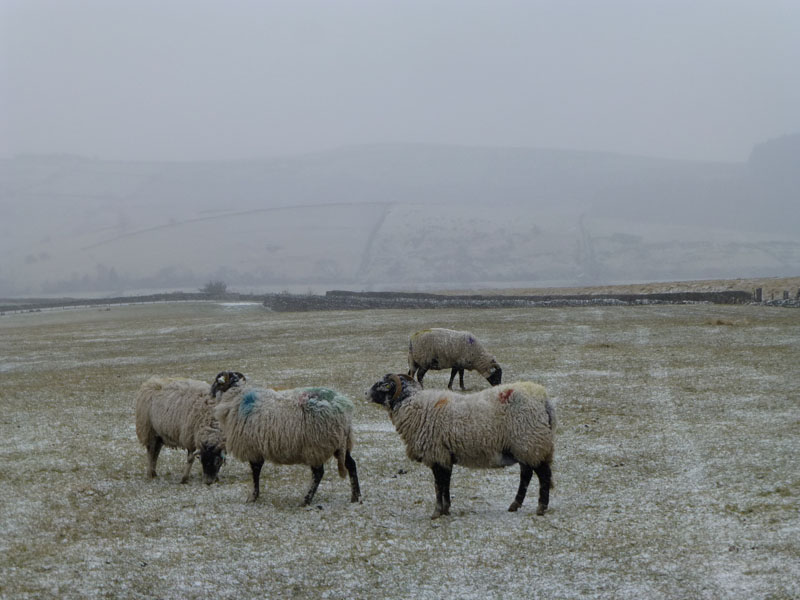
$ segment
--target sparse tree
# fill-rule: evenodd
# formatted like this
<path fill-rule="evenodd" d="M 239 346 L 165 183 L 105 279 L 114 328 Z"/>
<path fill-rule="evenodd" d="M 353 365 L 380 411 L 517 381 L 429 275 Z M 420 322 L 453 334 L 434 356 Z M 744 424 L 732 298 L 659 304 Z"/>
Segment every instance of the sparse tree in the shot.
<path fill-rule="evenodd" d="M 224 281 L 218 280 L 213 280 L 208 282 L 205 286 L 200 289 L 201 292 L 208 295 L 212 297 L 220 297 L 225 295 L 227 291 L 227 285 Z"/>

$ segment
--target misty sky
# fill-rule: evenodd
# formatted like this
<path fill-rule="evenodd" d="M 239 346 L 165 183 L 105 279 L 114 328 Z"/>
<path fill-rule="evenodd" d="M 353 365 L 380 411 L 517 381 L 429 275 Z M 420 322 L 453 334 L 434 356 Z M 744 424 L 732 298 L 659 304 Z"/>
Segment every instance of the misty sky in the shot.
<path fill-rule="evenodd" d="M 746 161 L 753 144 L 800 130 L 800 2 L 793 0 L 465 1 L 372 1 L 0 0 L 0 156 L 34 153 L 69 153 L 108 159 L 200 160 L 267 157 L 372 142 L 407 142 L 568 148 L 696 159 Z"/>

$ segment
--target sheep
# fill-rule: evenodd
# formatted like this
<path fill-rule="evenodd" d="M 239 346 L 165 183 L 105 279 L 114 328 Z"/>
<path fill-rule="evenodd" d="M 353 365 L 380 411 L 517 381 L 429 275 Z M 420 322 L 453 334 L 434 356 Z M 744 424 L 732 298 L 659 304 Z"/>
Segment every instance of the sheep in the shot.
<path fill-rule="evenodd" d="M 211 394 L 220 398 L 215 413 L 226 436 L 229 451 L 239 459 L 251 463 L 253 490 L 246 502 L 255 502 L 260 494 L 259 482 L 261 469 L 265 460 L 278 464 L 305 464 L 310 466 L 312 473 L 312 483 L 302 502 L 303 507 L 310 504 L 324 473 L 324 463 L 332 456 L 336 456 L 340 478 L 349 473 L 351 488 L 351 502 L 358 502 L 361 496 L 355 462 L 350 453 L 353 445 L 352 430 L 353 403 L 350 399 L 331 389 L 320 387 L 309 387 L 278 391 L 271 389 L 245 388 L 239 384 L 245 379 L 237 372 L 221 371 L 211 387 Z"/>
<path fill-rule="evenodd" d="M 187 484 L 194 459 L 199 456 L 202 465 L 204 481 L 207 485 L 217 481 L 220 468 L 224 461 L 225 441 L 220 427 L 213 415 L 214 401 L 206 382 L 182 378 L 166 378 L 152 377 L 142 384 L 137 394 L 135 413 L 137 437 L 148 453 L 148 464 L 147 473 L 150 478 L 156 477 L 156 465 L 160 451 L 164 445 L 171 448 L 183 448 L 187 450 L 187 459 L 181 482 Z"/>
<path fill-rule="evenodd" d="M 453 465 L 458 464 L 472 468 L 504 467 L 520 463 L 520 482 L 516 496 L 507 511 L 516 512 L 523 503 L 532 474 L 536 472 L 539 482 L 538 515 L 543 515 L 548 507 L 556 423 L 555 411 L 543 386 L 527 381 L 511 383 L 470 394 L 461 394 L 450 391 L 425 390 L 408 375 L 387 374 L 367 391 L 368 399 L 385 407 L 395 428 L 405 443 L 407 456 L 432 468 L 435 483 L 436 507 L 431 519 L 450 514 L 450 482 Z"/>
<path fill-rule="evenodd" d="M 479 341 L 469 331 L 460 331 L 441 328 L 432 328 L 418 331 L 411 336 L 409 343 L 408 362 L 409 368 L 408 375 L 413 378 L 416 372 L 418 381 L 421 385 L 425 374 L 429 369 L 437 370 L 451 368 L 451 373 L 447 389 L 452 389 L 453 380 L 458 372 L 461 391 L 464 391 L 464 370 L 476 370 L 494 386 L 501 384 L 502 369 L 493 356 L 487 353 Z"/>

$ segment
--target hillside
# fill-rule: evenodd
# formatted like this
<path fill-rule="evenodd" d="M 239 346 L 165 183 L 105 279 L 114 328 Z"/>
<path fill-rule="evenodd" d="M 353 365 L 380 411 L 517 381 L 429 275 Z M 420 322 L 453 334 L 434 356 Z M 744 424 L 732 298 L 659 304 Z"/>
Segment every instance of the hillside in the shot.
<path fill-rule="evenodd" d="M 0 248 L 0 295 L 126 294 L 146 290 L 192 290 L 215 278 L 245 292 L 336 288 L 379 289 L 523 288 L 722 278 L 791 276 L 800 273 L 800 206 L 796 201 L 800 184 L 792 165 L 800 163 L 797 135 L 756 146 L 748 163 L 707 163 L 560 150 L 399 145 L 362 146 L 311 155 L 270 160 L 199 163 L 113 162 L 64 156 L 24 157 L 0 161 L 0 210 L 4 216 Z"/>

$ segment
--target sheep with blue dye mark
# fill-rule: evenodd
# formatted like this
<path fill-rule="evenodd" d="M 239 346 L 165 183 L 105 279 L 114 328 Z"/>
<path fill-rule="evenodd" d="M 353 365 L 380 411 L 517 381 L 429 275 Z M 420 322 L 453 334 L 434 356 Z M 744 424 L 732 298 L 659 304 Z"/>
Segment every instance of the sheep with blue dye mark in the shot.
<path fill-rule="evenodd" d="M 501 383 L 502 369 L 493 356 L 487 352 L 473 334 L 468 331 L 461 331 L 442 328 L 432 328 L 418 331 L 412 335 L 409 342 L 408 361 L 409 368 L 408 375 L 413 378 L 415 373 L 421 385 L 425 374 L 428 370 L 452 369 L 447 389 L 451 389 L 456 374 L 459 374 L 460 389 L 464 390 L 464 370 L 474 370 L 481 374 L 493 386 Z"/>
<path fill-rule="evenodd" d="M 218 480 L 218 473 L 224 460 L 225 440 L 219 424 L 213 415 L 214 399 L 206 382 L 182 378 L 168 378 L 152 377 L 142 384 L 136 396 L 135 407 L 136 433 L 139 440 L 146 449 L 148 456 L 147 474 L 151 478 L 156 477 L 156 465 L 162 446 L 187 449 L 187 459 L 181 483 L 187 483 L 195 456 L 200 458 L 205 483 L 210 484 Z"/>
<path fill-rule="evenodd" d="M 220 399 L 214 412 L 225 434 L 229 453 L 251 465 L 253 488 L 247 502 L 254 502 L 259 496 L 260 472 L 265 461 L 283 465 L 294 464 L 310 465 L 313 481 L 301 504 L 310 505 L 324 473 L 324 465 L 332 456 L 336 457 L 340 478 L 349 473 L 351 489 L 351 502 L 358 502 L 361 496 L 355 462 L 351 455 L 353 445 L 352 428 L 353 403 L 350 399 L 334 390 L 322 387 L 310 387 L 285 390 L 264 389 L 242 386 L 244 379 L 239 373 L 224 371 L 217 376 L 211 388 L 211 394 Z"/>
<path fill-rule="evenodd" d="M 556 425 L 555 410 L 542 386 L 526 381 L 507 384 L 470 394 L 441 390 L 423 390 L 420 384 L 408 376 L 389 373 L 367 391 L 368 399 L 385 407 L 396 430 L 406 445 L 407 457 L 431 467 L 435 479 L 436 505 L 432 518 L 450 514 L 450 482 L 453 465 L 457 464 L 473 468 L 498 468 L 520 463 L 520 482 L 516 496 L 508 511 L 517 511 L 523 503 L 532 474 L 536 472 L 539 482 L 539 498 L 537 514 L 544 514 L 549 504 Z"/>

